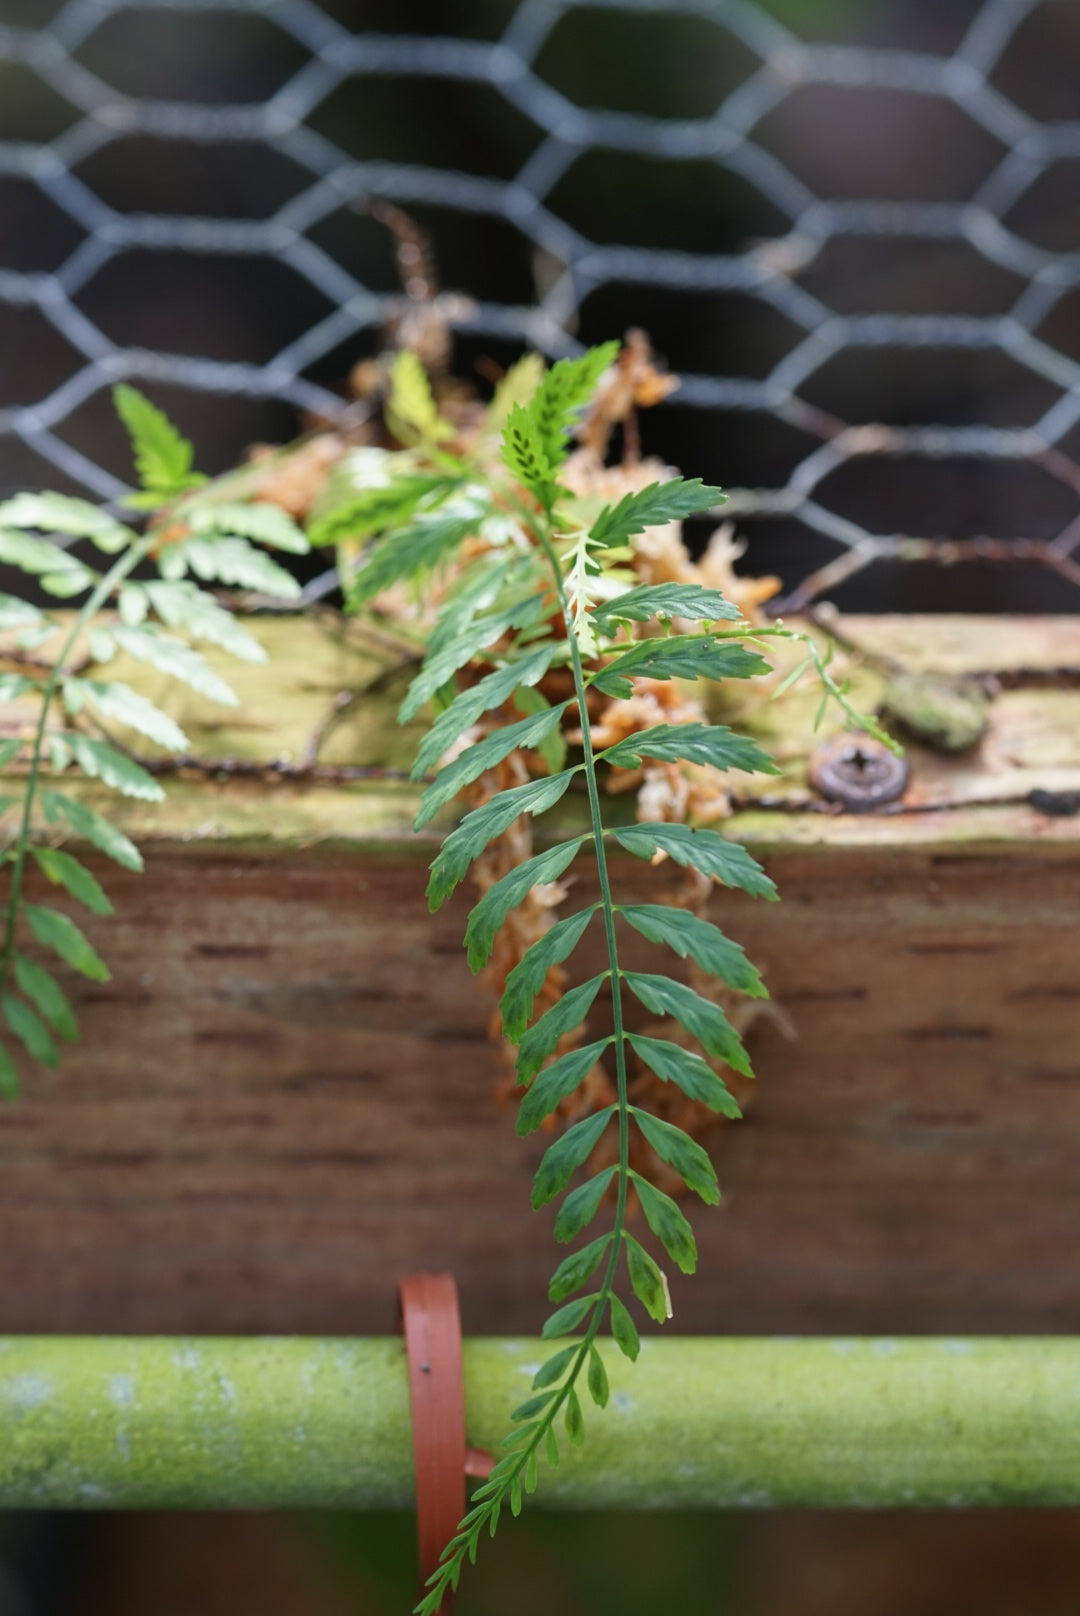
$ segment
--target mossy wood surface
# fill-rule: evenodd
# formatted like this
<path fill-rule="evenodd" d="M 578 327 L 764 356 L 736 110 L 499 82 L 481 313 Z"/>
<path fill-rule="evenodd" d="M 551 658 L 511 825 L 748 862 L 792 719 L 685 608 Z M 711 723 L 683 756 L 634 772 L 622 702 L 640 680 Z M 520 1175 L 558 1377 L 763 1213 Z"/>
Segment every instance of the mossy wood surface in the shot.
<path fill-rule="evenodd" d="M 330 620 L 258 619 L 254 626 L 274 656 L 267 669 L 228 668 L 242 704 L 230 713 L 185 693 L 167 703 L 191 735 L 198 766 L 165 778 L 165 805 L 125 804 L 116 818 L 143 844 L 148 869 L 142 878 L 94 862 L 119 911 L 90 929 L 114 972 L 106 986 L 72 982 L 84 1036 L 57 1074 L 33 1074 L 23 1101 L 0 1112 L 0 1331 L 369 1333 L 393 1328 L 395 1280 L 413 1269 L 454 1269 L 469 1332 L 535 1330 L 552 1261 L 549 1215 L 528 1210 L 528 1180 L 544 1142 L 521 1141 L 491 1098 L 501 1069 L 484 1033 L 490 1003 L 471 981 L 460 945 L 469 892 L 432 919 L 422 893 L 432 838 L 408 830 L 417 791 L 403 779 L 416 737 L 392 718 L 406 673 L 388 671 L 388 652 Z M 786 782 L 735 780 L 776 807 L 743 801 L 729 828 L 753 844 L 784 893 L 776 906 L 717 891 L 710 915 L 749 948 L 797 1038 L 765 1019 L 749 1035 L 760 1080 L 746 1120 L 713 1135 L 725 1205 L 695 1216 L 702 1262 L 694 1280 L 672 1276 L 676 1329 L 698 1333 L 1080 1331 L 1080 819 L 1031 806 L 1027 793 L 1080 791 L 1080 623 L 1070 619 L 845 619 L 843 640 L 872 654 L 850 664 L 859 701 L 874 704 L 895 672 L 993 679 L 989 731 L 974 752 L 950 758 L 911 746 L 913 780 L 903 804 L 866 816 L 830 813 L 804 784 L 816 699 L 808 689 L 767 707 L 750 691 L 725 716 L 764 735 L 789 770 Z M 616 866 L 622 895 L 662 897 L 679 874 L 627 859 Z M 331 712 L 314 776 L 291 777 Z M 20 726 L 25 714 L 0 707 L 0 732 Z M 155 674 L 132 680 L 156 695 Z M 651 957 L 642 941 L 627 963 Z"/>

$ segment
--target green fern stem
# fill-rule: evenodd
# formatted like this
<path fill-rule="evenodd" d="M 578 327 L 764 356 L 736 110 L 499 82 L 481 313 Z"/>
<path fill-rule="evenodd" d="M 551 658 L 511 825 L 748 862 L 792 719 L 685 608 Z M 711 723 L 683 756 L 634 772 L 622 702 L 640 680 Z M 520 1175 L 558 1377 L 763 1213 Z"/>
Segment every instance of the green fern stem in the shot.
<path fill-rule="evenodd" d="M 41 767 L 48 715 L 73 647 L 92 619 L 120 585 L 149 553 L 156 541 L 156 533 L 149 533 L 129 548 L 100 579 L 79 611 L 62 645 L 42 692 L 40 713 L 35 733 L 21 820 L 15 849 L 11 883 L 8 895 L 3 943 L 0 947 L 0 994 L 6 989 L 14 950 L 19 906 L 27 853 L 30 845 L 30 827 Z"/>
<path fill-rule="evenodd" d="M 567 628 L 575 695 L 579 710 L 587 790 L 611 982 L 616 1068 L 618 1136 L 618 1185 L 612 1247 L 587 1342 L 591 1344 L 614 1284 L 621 1248 L 629 1184 L 629 1131 L 630 1119 L 620 972 L 615 931 L 615 909 L 611 891 L 597 773 L 587 706 L 586 686 L 579 648 L 571 626 L 570 608 L 558 558 L 549 538 L 541 534 L 541 544 L 552 568 L 559 602 Z"/>

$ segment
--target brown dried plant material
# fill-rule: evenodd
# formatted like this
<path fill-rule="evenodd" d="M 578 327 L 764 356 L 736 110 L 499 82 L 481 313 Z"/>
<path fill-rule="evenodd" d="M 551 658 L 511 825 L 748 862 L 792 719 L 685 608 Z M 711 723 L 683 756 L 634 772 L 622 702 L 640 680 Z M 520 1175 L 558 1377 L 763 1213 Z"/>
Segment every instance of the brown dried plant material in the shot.
<path fill-rule="evenodd" d="M 623 347 L 616 362 L 601 381 L 578 433 L 583 448 L 599 463 L 606 458 L 613 429 L 617 425 L 623 426 L 623 467 L 628 468 L 640 459 L 640 447 L 636 411 L 659 403 L 678 386 L 678 378 L 659 369 L 654 362 L 651 345 L 645 331 L 635 328 L 626 333 Z"/>
<path fill-rule="evenodd" d="M 334 432 L 322 432 L 285 451 L 266 445 L 255 445 L 250 451 L 249 462 L 254 474 L 254 490 L 251 496 L 279 506 L 297 522 L 303 522 L 325 486 L 328 477 L 347 447 L 345 438 Z"/>

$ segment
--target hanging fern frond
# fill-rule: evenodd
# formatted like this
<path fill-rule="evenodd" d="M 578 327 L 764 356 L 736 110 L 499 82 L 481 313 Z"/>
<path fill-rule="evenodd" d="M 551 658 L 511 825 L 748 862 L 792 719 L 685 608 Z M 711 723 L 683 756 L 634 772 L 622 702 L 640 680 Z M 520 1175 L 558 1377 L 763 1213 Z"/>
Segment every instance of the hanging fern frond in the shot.
<path fill-rule="evenodd" d="M 435 719 L 417 754 L 413 778 L 433 777 L 421 800 L 415 826 L 428 827 L 466 787 L 482 798 L 445 837 L 432 865 L 427 895 L 434 911 L 480 863 L 484 890 L 468 917 L 464 940 L 470 969 L 484 973 L 508 917 L 588 859 L 599 899 L 542 931 L 508 972 L 499 1005 L 504 1036 L 516 1049 L 519 1135 L 531 1134 L 573 1102 L 583 1114 L 548 1147 L 536 1172 L 531 1200 L 538 1209 L 562 1197 L 553 1228 L 557 1242 L 585 1241 L 556 1266 L 548 1290 L 554 1309 L 540 1331 L 554 1349 L 535 1373 L 531 1394 L 509 1416 L 512 1430 L 416 1610 L 432 1616 L 505 1507 L 516 1515 L 545 1463 L 558 1464 L 560 1440 L 585 1441 L 585 1399 L 602 1408 L 609 1398 L 608 1375 L 595 1343 L 606 1329 L 627 1359 L 641 1347 L 629 1300 L 660 1324 L 672 1314 L 664 1261 L 690 1274 L 698 1256 L 685 1212 L 641 1167 L 656 1158 L 710 1207 L 719 1201 L 716 1172 L 698 1141 L 630 1100 L 630 1060 L 711 1112 L 737 1119 L 740 1108 L 723 1074 L 754 1075 L 738 1031 L 720 1004 L 674 977 L 624 968 L 619 955 L 623 927 L 741 995 L 761 999 L 766 986 L 741 947 L 700 915 L 667 905 L 616 902 L 610 853 L 617 850 L 657 863 L 665 858 L 755 898 L 776 899 L 774 884 L 747 850 L 714 830 L 660 820 L 608 828 L 601 807 L 601 775 L 654 764 L 775 775 L 776 764 L 754 741 L 719 723 L 609 721 L 603 748 L 594 743 L 595 712 L 635 698 L 642 682 L 747 680 L 771 673 L 763 651 L 771 638 L 806 638 L 780 626 L 757 628 L 717 589 L 689 582 L 636 583 L 625 564 L 635 537 L 717 506 L 720 489 L 669 477 L 607 502 L 574 492 L 567 464 L 578 419 L 619 349 L 610 343 L 542 371 L 536 361 L 516 370 L 492 408 L 502 426 L 501 463 L 493 463 L 491 422 L 474 450 L 447 455 L 433 398 L 412 355 L 398 360 L 391 424 L 408 443 L 403 477 L 432 479 L 405 519 L 378 529 L 358 563 L 351 601 L 360 606 L 393 585 L 430 586 L 441 601 L 422 661 L 399 712 L 404 723 L 433 703 Z M 490 844 L 548 812 L 575 788 L 583 793 L 589 826 L 524 857 L 529 837 L 519 835 L 509 871 L 489 859 Z M 550 991 L 595 921 L 603 930 L 605 967 L 567 990 Z M 805 667 L 819 673 L 825 701 L 839 703 L 848 721 L 876 731 L 851 705 L 816 643 L 807 639 Z M 633 1001 L 673 1035 L 632 1031 L 625 1022 Z M 349 520 L 351 492 L 318 513 L 323 529 Z M 633 1196 L 660 1261 L 627 1226 Z M 608 1026 L 598 1038 L 585 1025 L 600 1004 Z M 599 1066 L 605 1083 L 587 1089 Z"/>

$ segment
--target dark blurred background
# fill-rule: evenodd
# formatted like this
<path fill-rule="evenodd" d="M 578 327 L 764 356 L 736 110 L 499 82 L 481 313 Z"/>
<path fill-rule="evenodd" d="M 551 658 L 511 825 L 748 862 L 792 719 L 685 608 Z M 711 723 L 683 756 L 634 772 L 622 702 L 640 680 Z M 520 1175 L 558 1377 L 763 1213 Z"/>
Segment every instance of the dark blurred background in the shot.
<path fill-rule="evenodd" d="M 430 233 L 443 290 L 455 293 L 456 370 L 485 387 L 477 363 L 507 364 L 528 341 L 553 354 L 642 325 L 685 386 L 644 422 L 645 449 L 729 489 L 748 570 L 780 573 L 788 592 L 826 563 L 848 560 L 824 592 L 847 610 L 1075 610 L 1080 513 L 1080 7 L 1076 0 L 612 0 L 349 0 L 127 5 L 117 0 L 0 0 L 8 35 L 0 41 L 0 488 L 51 485 L 110 496 L 126 473 L 125 443 L 108 407 L 108 384 L 122 371 L 141 383 L 195 437 L 204 469 L 223 470 L 254 440 L 286 440 L 307 409 L 331 410 L 355 362 L 379 348 L 384 301 L 400 291 L 388 229 L 350 204 L 381 197 L 403 207 Z"/>
<path fill-rule="evenodd" d="M 846 610 L 1074 611 L 1080 598 L 1070 557 L 1080 537 L 1080 0 L 604 0 L 330 0 L 124 5 L 113 0 L 0 0 L 0 492 L 47 485 L 108 499 L 122 491 L 128 457 L 107 399 L 111 381 L 129 375 L 178 419 L 210 472 L 226 469 L 255 440 L 287 440 L 310 411 L 332 411 L 354 363 L 378 350 L 386 300 L 401 292 L 389 232 L 362 208 L 366 198 L 393 200 L 428 231 L 456 328 L 455 369 L 478 383 L 530 344 L 553 354 L 642 326 L 685 386 L 642 422 L 645 449 L 729 489 L 747 571 L 780 573 L 789 593 L 824 565 L 851 559 L 822 589 Z M 706 1611 L 719 1616 L 1056 1616 L 1080 1611 L 1080 1516 L 1053 1512 L 1027 1516 L 525 1517 L 484 1555 L 460 1602 L 461 1616 Z M 404 1516 L 360 1517 L 9 1517 L 0 1523 L 0 1616 L 340 1616 L 348 1610 L 400 1616 L 412 1595 L 412 1523 Z"/>

